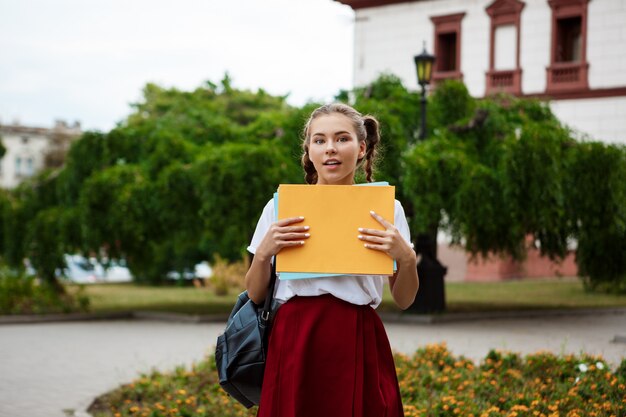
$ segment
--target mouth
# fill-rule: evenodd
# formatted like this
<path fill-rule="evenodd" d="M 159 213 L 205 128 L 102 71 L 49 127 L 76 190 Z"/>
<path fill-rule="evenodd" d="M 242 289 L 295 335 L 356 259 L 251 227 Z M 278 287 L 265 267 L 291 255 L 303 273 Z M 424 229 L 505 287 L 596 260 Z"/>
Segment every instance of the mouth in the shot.
<path fill-rule="evenodd" d="M 335 159 L 329 159 L 323 163 L 323 165 L 328 166 L 333 166 L 340 165 L 341 163 L 341 162 Z"/>

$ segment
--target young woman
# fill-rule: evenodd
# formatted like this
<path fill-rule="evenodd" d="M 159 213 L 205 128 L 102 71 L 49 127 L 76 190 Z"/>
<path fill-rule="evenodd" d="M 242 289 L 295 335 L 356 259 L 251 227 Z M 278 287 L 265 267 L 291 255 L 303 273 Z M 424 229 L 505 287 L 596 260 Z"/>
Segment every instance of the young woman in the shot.
<path fill-rule="evenodd" d="M 348 276 L 344 276 L 276 282 L 275 297 L 282 304 L 275 316 L 269 342 L 269 347 L 258 417 L 390 417 L 403 416 L 403 410 L 392 353 L 385 330 L 375 309 L 381 303 L 385 276 Z M 350 106 L 335 103 L 320 107 L 313 112 L 305 126 L 302 163 L 307 184 L 352 185 L 357 169 L 364 168 L 368 182 L 372 182 L 372 169 L 380 136 L 378 120 L 370 116 L 363 116 Z M 274 205 L 271 199 L 265 207 L 248 250 L 255 255 L 246 277 L 246 285 L 250 299 L 261 304 L 267 294 L 271 270 L 271 258 L 286 247 L 302 247 L 310 235 L 304 218 L 288 218 L 274 221 Z M 411 247 L 408 225 L 401 204 L 396 200 L 394 225 L 377 214 L 371 213 L 384 230 L 368 229 L 355 230 L 355 239 L 360 239 L 368 249 L 383 252 L 397 261 L 397 272 L 388 278 L 394 300 L 400 308 L 405 309 L 413 303 L 418 287 L 415 253 Z"/>

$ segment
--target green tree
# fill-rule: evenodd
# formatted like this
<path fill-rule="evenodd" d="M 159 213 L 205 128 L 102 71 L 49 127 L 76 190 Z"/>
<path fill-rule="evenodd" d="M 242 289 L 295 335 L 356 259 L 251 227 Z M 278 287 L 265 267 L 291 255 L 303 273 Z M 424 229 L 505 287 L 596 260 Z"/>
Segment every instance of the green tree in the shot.
<path fill-rule="evenodd" d="M 569 210 L 570 224 L 577 243 L 576 258 L 580 273 L 588 288 L 626 293 L 626 147 L 617 145 L 610 145 L 594 142 L 580 144 L 568 152 L 567 163 L 568 169 L 564 184 L 566 204 Z"/>
<path fill-rule="evenodd" d="M 576 257 L 580 272 L 590 288 L 609 281 L 611 288 L 623 288 L 626 277 L 626 245 L 620 244 L 626 237 L 624 215 L 626 184 L 624 173 L 626 168 L 624 148 L 597 143 L 581 143 L 572 139 L 570 131 L 555 118 L 546 103 L 500 95 L 468 104 L 467 97 L 458 99 L 463 90 L 455 81 L 438 86 L 431 99 L 433 111 L 441 114 L 441 109 L 446 109 L 445 116 L 436 116 L 430 139 L 408 150 L 405 157 L 404 189 L 417 214 L 412 222 L 413 233 L 424 233 L 434 224 L 450 235 L 454 243 L 461 244 L 473 255 L 499 254 L 521 260 L 526 254 L 528 237 L 544 256 L 560 260 L 567 254 L 568 241 L 578 241 Z M 455 109 L 459 112 L 454 117 L 447 109 Z"/>
<path fill-rule="evenodd" d="M 236 143 L 224 145 L 204 154 L 195 167 L 198 189 L 198 195 L 201 202 L 200 213 L 202 236 L 201 246 L 206 253 L 218 254 L 223 257 L 232 260 L 241 258 L 252 235 L 262 207 L 268 202 L 280 183 L 297 182 L 297 179 L 289 176 L 294 172 L 292 159 L 280 152 L 280 148 L 275 146 L 271 141 L 257 145 L 241 144 Z"/>
<path fill-rule="evenodd" d="M 6 256 L 7 249 L 6 248 L 7 243 L 9 243 L 9 239 L 7 235 L 7 227 L 9 223 L 9 219 L 13 217 L 12 209 L 12 205 L 9 199 L 10 198 L 9 193 L 2 189 L 0 189 L 0 262 L 3 256 Z"/>
<path fill-rule="evenodd" d="M 2 213 L 3 256 L 17 267 L 28 257 L 40 276 L 55 283 L 55 271 L 64 267 L 62 254 L 78 252 L 108 259 L 124 259 L 139 282 L 162 283 L 167 272 L 189 270 L 199 261 L 209 259 L 218 254 L 228 259 L 240 258 L 260 211 L 280 182 L 300 182 L 301 177 L 297 159 L 290 156 L 298 153 L 301 110 L 287 105 L 284 97 L 272 96 L 261 90 L 254 92 L 234 88 L 227 75 L 218 85 L 208 82 L 203 86 L 188 92 L 163 88 L 150 83 L 145 87 L 143 100 L 133 106 L 133 112 L 108 133 L 87 132 L 71 147 L 65 166 L 59 170 L 43 174 L 0 200 Z"/>
<path fill-rule="evenodd" d="M 228 75 L 218 85 L 209 82 L 189 92 L 147 84 L 141 102 L 134 104 L 132 113 L 109 132 L 87 132 L 72 145 L 64 167 L 42 173 L 14 190 L 0 192 L 0 254 L 5 262 L 19 268 L 28 257 L 41 277 L 54 284 L 57 270 L 64 267 L 63 254 L 79 252 L 109 259 L 125 259 L 138 282 L 161 283 L 169 270 L 189 271 L 197 262 L 219 256 L 232 260 L 242 256 L 263 206 L 281 182 L 302 183 L 303 175 L 299 165 L 302 127 L 316 103 L 297 108 L 261 90 L 255 92 L 235 89 Z M 413 236 L 443 230 L 473 254 L 497 253 L 523 259 L 528 236 L 543 254 L 558 260 L 567 253 L 568 242 L 577 241 L 577 262 L 589 288 L 625 288 L 626 277 L 626 164 L 624 147 L 572 141 L 570 132 L 553 116 L 548 105 L 536 101 L 503 96 L 474 100 L 461 83 L 450 82 L 439 85 L 429 100 L 429 138 L 417 143 L 419 95 L 406 89 L 396 76 L 384 75 L 369 85 L 350 92 L 341 91 L 336 99 L 350 102 L 363 113 L 371 113 L 381 121 L 383 157 L 376 178 L 394 184 L 408 214 Z"/>

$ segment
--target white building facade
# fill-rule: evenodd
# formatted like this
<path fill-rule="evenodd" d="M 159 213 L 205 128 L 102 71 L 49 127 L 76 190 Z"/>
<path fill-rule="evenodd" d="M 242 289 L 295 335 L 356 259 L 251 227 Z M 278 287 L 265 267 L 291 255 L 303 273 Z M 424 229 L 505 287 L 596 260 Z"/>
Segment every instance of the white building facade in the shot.
<path fill-rule="evenodd" d="M 0 161 L 0 188 L 14 188 L 23 180 L 32 176 L 46 167 L 58 166 L 63 160 L 72 141 L 81 135 L 81 127 L 77 122 L 70 126 L 65 121 L 57 121 L 53 128 L 44 128 L 23 126 L 18 123 L 14 123 L 7 125 L 0 124 L 0 140 L 7 151 Z"/>
<path fill-rule="evenodd" d="M 451 78 L 462 80 L 475 98 L 501 91 L 549 100 L 556 116 L 582 136 L 610 143 L 626 143 L 626 0 L 335 0 L 354 8 L 355 14 L 354 86 L 365 85 L 385 72 L 399 76 L 409 88 L 418 88 L 413 57 L 421 52 L 425 43 L 427 50 L 436 56 L 433 78 L 434 83 Z"/>

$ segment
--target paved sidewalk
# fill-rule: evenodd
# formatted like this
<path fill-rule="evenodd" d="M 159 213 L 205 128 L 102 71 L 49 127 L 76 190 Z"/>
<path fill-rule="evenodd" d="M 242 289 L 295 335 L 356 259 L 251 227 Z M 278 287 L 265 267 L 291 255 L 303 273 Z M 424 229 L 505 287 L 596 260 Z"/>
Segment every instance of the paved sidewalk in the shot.
<path fill-rule="evenodd" d="M 212 351 L 217 335 L 223 330 L 223 324 L 209 323 L 185 323 L 132 320 L 0 325 L 0 417 L 59 417 L 71 415 L 86 416 L 84 411 L 95 397 L 137 377 L 140 372 L 147 372 L 154 367 L 164 372 L 182 364 L 187 365 L 202 359 L 204 355 Z M 626 344 L 611 342 L 617 336 L 626 336 L 626 313 L 617 313 L 518 319 L 493 319 L 433 324 L 401 323 L 386 323 L 393 349 L 411 354 L 417 347 L 432 343 L 446 342 L 453 354 L 462 354 L 475 360 L 481 360 L 491 347 L 527 353 L 543 350 L 578 353 L 582 351 L 602 355 L 615 366 L 626 354 Z"/>

